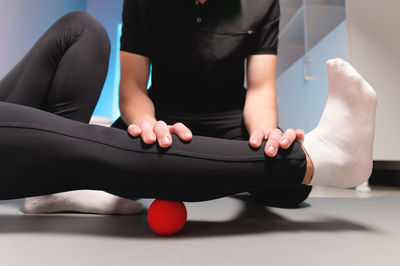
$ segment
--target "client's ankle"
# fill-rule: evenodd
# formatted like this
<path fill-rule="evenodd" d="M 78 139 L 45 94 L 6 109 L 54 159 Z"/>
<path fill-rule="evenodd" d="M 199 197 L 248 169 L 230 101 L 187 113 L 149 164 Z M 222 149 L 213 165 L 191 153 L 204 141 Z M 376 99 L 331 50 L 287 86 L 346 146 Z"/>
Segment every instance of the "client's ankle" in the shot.
<path fill-rule="evenodd" d="M 301 144 L 301 147 L 303 150 L 306 156 L 307 163 L 305 175 L 303 180 L 302 184 L 310 184 L 311 181 L 313 176 L 314 171 L 314 167 L 312 161 L 304 147 Z"/>

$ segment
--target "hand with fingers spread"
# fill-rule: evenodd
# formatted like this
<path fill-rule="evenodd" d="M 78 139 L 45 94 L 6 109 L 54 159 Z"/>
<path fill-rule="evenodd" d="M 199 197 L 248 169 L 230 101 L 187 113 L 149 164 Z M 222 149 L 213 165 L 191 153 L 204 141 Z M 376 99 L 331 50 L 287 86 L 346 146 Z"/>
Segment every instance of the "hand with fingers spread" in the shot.
<path fill-rule="evenodd" d="M 129 125 L 128 129 L 128 133 L 132 136 L 136 137 L 141 136 L 144 143 L 148 144 L 152 144 L 157 141 L 160 147 L 165 148 L 169 148 L 172 144 L 172 139 L 171 134 L 177 135 L 181 140 L 186 141 L 190 141 L 192 138 L 192 134 L 190 130 L 182 123 L 176 123 L 173 125 L 168 125 L 163 121 L 160 120 L 154 123 L 148 122 L 143 122 L 139 125 L 133 124 Z"/>
<path fill-rule="evenodd" d="M 250 137 L 249 142 L 252 147 L 257 148 L 261 146 L 263 140 L 267 140 L 266 146 L 264 151 L 267 156 L 272 157 L 276 156 L 279 148 L 288 149 L 293 143 L 297 139 L 303 139 L 306 133 L 301 129 L 293 130 L 295 129 L 290 128 L 283 132 L 280 129 L 276 128 L 274 129 L 260 129 L 253 132 Z"/>

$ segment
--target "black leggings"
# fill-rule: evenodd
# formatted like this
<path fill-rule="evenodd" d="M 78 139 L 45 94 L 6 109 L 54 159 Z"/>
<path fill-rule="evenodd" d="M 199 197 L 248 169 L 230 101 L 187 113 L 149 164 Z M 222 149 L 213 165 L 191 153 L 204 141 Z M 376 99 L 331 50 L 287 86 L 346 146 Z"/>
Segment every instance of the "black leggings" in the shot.
<path fill-rule="evenodd" d="M 173 136 L 174 145 L 167 149 L 161 149 L 156 145 L 146 145 L 138 138 L 131 138 L 125 130 L 91 125 L 87 124 L 99 96 L 107 71 L 110 46 L 107 35 L 101 24 L 85 13 L 75 12 L 62 17 L 48 30 L 29 52 L 0 82 L 0 199 L 12 199 L 80 189 L 94 189 L 103 190 L 124 197 L 159 198 L 184 201 L 201 201 L 249 191 L 267 204 L 292 206 L 301 203 L 308 195 L 312 187 L 301 185 L 306 169 L 305 154 L 297 141 L 287 150 L 280 149 L 275 159 L 266 157 L 263 152 L 264 143 L 260 149 L 251 149 L 246 140 L 231 140 L 195 135 L 190 143 L 185 143 Z"/>

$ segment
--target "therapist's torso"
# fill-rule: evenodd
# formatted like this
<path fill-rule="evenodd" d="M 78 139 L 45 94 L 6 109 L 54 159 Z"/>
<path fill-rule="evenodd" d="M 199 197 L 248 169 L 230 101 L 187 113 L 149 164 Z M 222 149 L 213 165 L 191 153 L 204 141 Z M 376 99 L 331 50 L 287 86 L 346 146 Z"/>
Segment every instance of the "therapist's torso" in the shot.
<path fill-rule="evenodd" d="M 239 109 L 243 108 L 245 95 L 244 82 L 244 59 L 251 54 L 277 54 L 280 9 L 278 0 L 209 0 L 203 5 L 199 4 L 194 0 L 125 0 L 123 14 L 123 33 L 121 39 L 121 50 L 143 55 L 150 58 L 152 65 L 152 86 L 149 91 L 149 96 L 154 103 L 156 110 L 163 113 L 186 113 L 201 114 Z"/>

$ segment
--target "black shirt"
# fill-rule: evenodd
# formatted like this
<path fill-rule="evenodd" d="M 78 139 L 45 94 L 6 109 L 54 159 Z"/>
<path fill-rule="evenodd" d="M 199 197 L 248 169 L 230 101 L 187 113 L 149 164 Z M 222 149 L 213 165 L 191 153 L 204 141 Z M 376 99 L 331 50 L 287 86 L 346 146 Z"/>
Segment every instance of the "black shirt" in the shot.
<path fill-rule="evenodd" d="M 203 6 L 194 0 L 125 0 L 123 12 L 123 28 L 121 40 L 121 50 L 149 57 L 152 64 L 152 86 L 149 90 L 149 96 L 153 101 L 158 112 L 167 113 L 199 113 L 216 112 L 243 108 L 245 96 L 244 79 L 244 59 L 248 56 L 254 54 L 277 54 L 280 12 L 278 0 L 208 0 Z"/>

